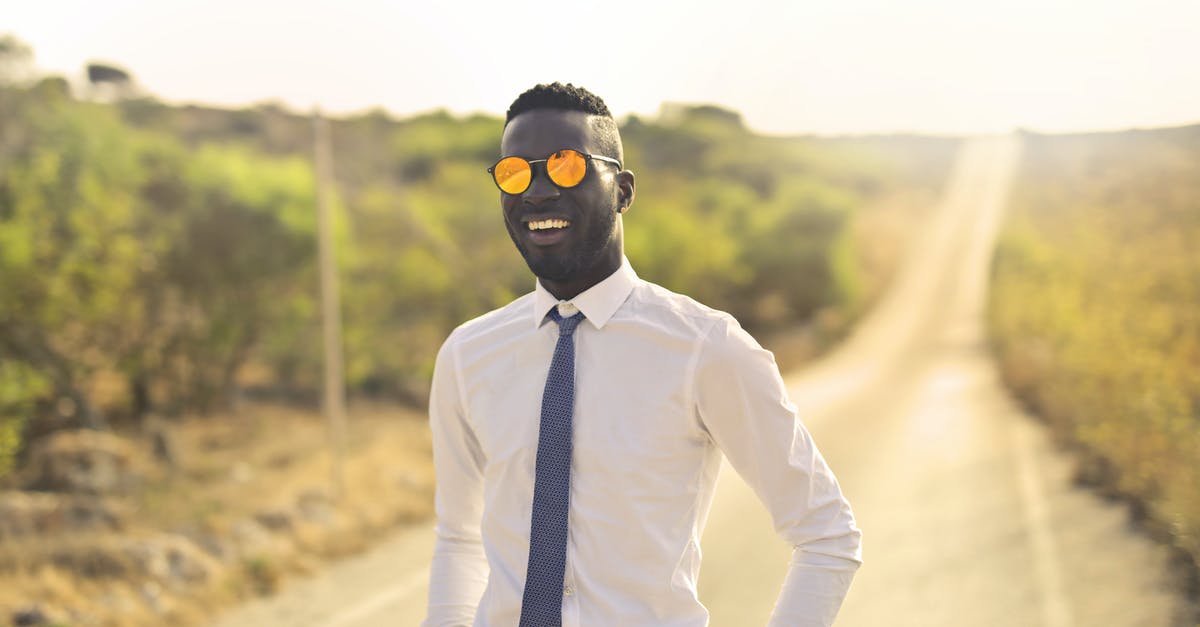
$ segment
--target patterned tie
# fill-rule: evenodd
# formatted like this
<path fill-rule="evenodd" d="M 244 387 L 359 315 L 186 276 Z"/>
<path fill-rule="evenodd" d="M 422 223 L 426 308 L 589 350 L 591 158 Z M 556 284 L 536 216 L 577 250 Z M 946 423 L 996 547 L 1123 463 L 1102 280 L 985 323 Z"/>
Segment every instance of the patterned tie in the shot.
<path fill-rule="evenodd" d="M 549 315 L 559 326 L 559 334 L 543 395 L 536 460 L 529 557 L 519 625 L 523 627 L 561 626 L 561 607 L 563 595 L 569 504 L 570 468 L 572 453 L 572 416 L 574 400 L 574 355 L 573 332 L 584 317 L 581 312 L 564 319 L 555 307 Z"/>

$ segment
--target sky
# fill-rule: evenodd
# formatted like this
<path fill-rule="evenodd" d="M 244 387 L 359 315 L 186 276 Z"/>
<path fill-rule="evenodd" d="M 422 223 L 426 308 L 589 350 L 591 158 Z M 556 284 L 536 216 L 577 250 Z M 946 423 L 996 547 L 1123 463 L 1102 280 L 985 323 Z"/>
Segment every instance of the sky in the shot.
<path fill-rule="evenodd" d="M 752 129 L 772 134 L 821 134 L 907 132 L 947 134 L 1005 132 L 1015 128 L 1059 132 L 1181 125 L 1200 122 L 1200 0 L 1086 1 L 1039 0 L 866 0 L 766 2 L 761 0 L 669 2 L 610 0 L 403 2 L 399 0 L 104 0 L 2 0 L 0 29 L 30 44 L 41 71 L 80 78 L 87 61 L 109 62 L 129 70 L 143 89 L 166 101 L 238 106 L 274 101 L 303 112 L 317 106 L 336 115 L 380 107 L 400 116 L 436 109 L 501 114 L 516 95 L 533 84 L 558 80 L 584 86 L 603 97 L 617 116 L 656 114 L 664 102 L 715 104 L 738 110 Z"/>

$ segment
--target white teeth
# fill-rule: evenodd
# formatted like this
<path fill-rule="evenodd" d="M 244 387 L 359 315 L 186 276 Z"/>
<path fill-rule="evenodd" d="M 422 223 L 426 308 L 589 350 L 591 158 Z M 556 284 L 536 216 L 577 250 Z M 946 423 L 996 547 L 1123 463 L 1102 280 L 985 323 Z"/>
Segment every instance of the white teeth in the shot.
<path fill-rule="evenodd" d="M 569 222 L 565 220 L 553 219 L 546 219 L 548 220 L 534 221 L 527 222 L 529 230 L 538 230 L 554 228 L 566 228 L 569 224 Z"/>

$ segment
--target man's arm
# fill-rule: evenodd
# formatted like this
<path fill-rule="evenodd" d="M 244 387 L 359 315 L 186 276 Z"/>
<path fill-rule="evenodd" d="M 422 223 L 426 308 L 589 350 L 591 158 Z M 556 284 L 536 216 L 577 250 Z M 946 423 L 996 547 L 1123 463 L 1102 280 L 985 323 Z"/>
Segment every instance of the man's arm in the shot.
<path fill-rule="evenodd" d="M 731 319 L 718 321 L 709 332 L 697 357 L 694 395 L 705 428 L 735 468 L 769 510 L 778 533 L 794 548 L 791 563 L 771 619 L 771 625 L 826 627 L 832 624 L 861 559 L 860 532 L 833 474 L 797 417 L 771 353 L 763 349 Z"/>
<path fill-rule="evenodd" d="M 459 367 L 452 336 L 442 346 L 436 361 L 430 399 L 430 420 L 436 477 L 436 542 L 431 568 L 428 611 L 424 627 L 472 625 L 489 573 L 481 537 L 483 454 L 466 418 L 460 390 Z"/>

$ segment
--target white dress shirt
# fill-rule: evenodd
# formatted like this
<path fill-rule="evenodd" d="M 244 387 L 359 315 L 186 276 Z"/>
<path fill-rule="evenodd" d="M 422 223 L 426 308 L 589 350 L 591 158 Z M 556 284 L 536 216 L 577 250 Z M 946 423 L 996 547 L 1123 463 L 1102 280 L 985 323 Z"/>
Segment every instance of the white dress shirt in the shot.
<path fill-rule="evenodd" d="M 709 614 L 698 600 L 699 542 L 712 500 L 722 452 L 768 508 L 778 532 L 795 550 L 770 624 L 830 626 L 861 560 L 860 533 L 834 476 L 796 416 L 771 353 L 761 348 L 730 316 L 638 278 L 626 259 L 618 271 L 570 301 L 561 303 L 538 283 L 534 292 L 457 328 L 440 349 L 434 372 L 430 411 L 436 474 L 437 537 L 430 582 L 428 625 L 510 627 L 518 624 L 527 564 L 542 393 L 557 338 L 558 325 L 546 323 L 546 313 L 556 305 L 565 317 L 581 310 L 587 318 L 575 331 L 575 407 L 568 540 L 562 610 L 563 626 L 706 626 Z"/>

